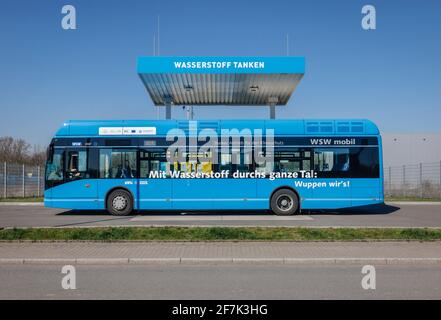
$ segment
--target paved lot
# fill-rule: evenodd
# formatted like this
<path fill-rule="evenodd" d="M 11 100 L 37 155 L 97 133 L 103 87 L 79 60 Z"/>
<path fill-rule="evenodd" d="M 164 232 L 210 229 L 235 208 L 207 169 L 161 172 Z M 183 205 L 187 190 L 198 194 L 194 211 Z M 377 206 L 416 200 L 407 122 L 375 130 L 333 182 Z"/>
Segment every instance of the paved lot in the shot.
<path fill-rule="evenodd" d="M 424 263 L 437 264 L 441 269 L 441 242 L 401 242 L 149 242 L 115 242 L 111 243 L 89 242 L 11 242 L 0 242 L 0 265 L 9 264 L 56 263 L 60 262 L 84 264 L 103 263 L 116 263 L 120 264 L 139 263 L 185 264 L 190 263 L 220 263 L 224 264 L 239 263 L 251 263 L 255 262 L 283 264 L 315 261 L 319 263 L 338 263 L 351 263 L 361 261 L 372 261 L 383 264 L 390 263 Z"/>
<path fill-rule="evenodd" d="M 265 212 L 190 212 L 183 213 L 177 212 L 146 212 L 126 217 L 115 217 L 103 212 L 87 212 L 51 209 L 36 205 L 0 205 L 0 227 L 41 227 L 45 226 L 56 227 L 79 226 L 111 226 L 156 225 L 183 226 L 187 225 L 214 226 L 333 226 L 348 226 L 361 227 L 365 226 L 380 227 L 441 227 L 441 204 L 437 203 L 428 204 L 420 203 L 389 203 L 391 204 L 336 212 L 330 211 L 305 212 L 301 215 L 289 217 L 281 217 Z"/>
<path fill-rule="evenodd" d="M 363 290 L 361 284 L 362 276 L 362 265 L 279 265 L 183 266 L 122 266 L 100 265 L 76 266 L 76 290 L 64 290 L 61 286 L 62 276 L 61 271 L 62 265 L 12 265 L 0 267 L 0 299 L 179 299 L 353 299 L 441 299 L 441 271 L 439 266 L 425 265 L 416 266 L 408 265 L 386 265 L 376 266 L 376 290 Z"/>
<path fill-rule="evenodd" d="M 441 299 L 441 241 L 430 242 L 204 242 L 181 242 L 121 243 L 55 242 L 43 243 L 23 242 L 0 242 L 0 299 L 247 299 Z M 74 265 L 76 272 L 77 290 L 64 290 L 61 286 L 62 275 L 61 268 L 65 265 Z M 365 290 L 361 287 L 362 267 L 367 264 L 374 265 L 376 272 L 376 290 Z"/>

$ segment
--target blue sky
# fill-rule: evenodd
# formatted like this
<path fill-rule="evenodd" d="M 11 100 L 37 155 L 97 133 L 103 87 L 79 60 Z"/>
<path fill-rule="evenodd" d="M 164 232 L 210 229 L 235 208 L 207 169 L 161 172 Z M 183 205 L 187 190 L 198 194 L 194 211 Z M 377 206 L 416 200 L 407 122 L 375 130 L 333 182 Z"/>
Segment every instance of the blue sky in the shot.
<path fill-rule="evenodd" d="M 136 73 L 136 57 L 153 53 L 153 35 L 156 30 L 156 16 L 161 15 L 160 55 L 240 56 L 277 56 L 286 54 L 285 36 L 290 35 L 290 55 L 305 56 L 307 63 L 306 74 L 286 107 L 280 107 L 277 112 L 278 118 L 368 118 L 376 122 L 383 132 L 441 132 L 441 107 L 441 1 L 394 0 L 382 1 L 330 0 L 316 1 L 297 0 L 247 1 L 193 1 L 108 1 L 100 0 L 78 1 L 38 1 L 2 0 L 0 4 L 0 136 L 9 135 L 23 138 L 34 144 L 46 145 L 56 129 L 67 119 L 156 119 L 156 114 L 151 101 Z M 267 108 L 233 107 L 197 107 L 194 113 L 199 118 L 234 118 L 264 118 L 268 116 Z M 377 11 L 377 30 L 367 32 L 361 28 L 361 7 L 366 4 L 374 4 Z M 73 4 L 77 11 L 77 31 L 61 29 L 61 7 L 66 4 Z M 185 114 L 179 109 L 173 112 L 174 118 L 185 118 Z"/>

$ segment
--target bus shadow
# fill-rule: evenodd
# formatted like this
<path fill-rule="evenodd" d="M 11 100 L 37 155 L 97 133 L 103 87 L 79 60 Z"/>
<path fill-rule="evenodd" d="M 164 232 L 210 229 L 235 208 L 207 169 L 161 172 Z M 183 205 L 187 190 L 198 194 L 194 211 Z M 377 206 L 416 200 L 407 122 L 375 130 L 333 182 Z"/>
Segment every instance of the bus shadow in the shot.
<path fill-rule="evenodd" d="M 273 214 L 267 210 L 165 210 L 161 211 L 155 210 L 141 210 L 133 214 L 137 215 L 160 216 L 183 216 L 181 217 L 190 216 L 224 216 L 222 217 L 231 216 L 245 216 L 243 217 L 250 216 L 265 216 Z"/>
<path fill-rule="evenodd" d="M 267 210 L 197 210 L 142 210 L 140 211 L 134 211 L 131 215 L 118 217 L 114 216 L 113 218 L 127 219 L 128 217 L 141 216 L 173 216 L 178 217 L 203 215 L 222 216 L 244 216 L 263 216 L 274 215 L 271 211 Z M 302 210 L 301 214 L 305 215 L 385 215 L 392 214 L 401 209 L 398 207 L 385 204 L 377 204 L 373 205 L 370 205 L 354 207 L 345 209 Z M 106 210 L 70 210 L 56 214 L 59 216 L 93 216 L 112 217 Z"/>
<path fill-rule="evenodd" d="M 398 207 L 386 204 L 376 204 L 372 205 L 359 206 L 345 209 L 323 210 L 312 210 L 307 213 L 313 215 L 324 215 L 322 214 L 329 215 L 387 215 L 392 214 L 401 209 Z"/>
<path fill-rule="evenodd" d="M 92 210 L 94 211 L 88 210 L 68 210 L 55 214 L 58 216 L 111 216 L 107 211 L 103 210 Z"/>
<path fill-rule="evenodd" d="M 234 216 L 254 216 L 259 215 L 264 216 L 269 214 L 272 215 L 271 211 L 265 210 L 135 210 L 133 213 L 127 216 L 122 216 L 118 218 L 124 218 L 136 216 L 142 216 L 146 215 L 151 216 L 187 216 L 198 215 L 205 216 L 203 215 Z M 61 216 L 108 216 L 113 217 L 105 210 L 69 210 L 55 214 Z"/>

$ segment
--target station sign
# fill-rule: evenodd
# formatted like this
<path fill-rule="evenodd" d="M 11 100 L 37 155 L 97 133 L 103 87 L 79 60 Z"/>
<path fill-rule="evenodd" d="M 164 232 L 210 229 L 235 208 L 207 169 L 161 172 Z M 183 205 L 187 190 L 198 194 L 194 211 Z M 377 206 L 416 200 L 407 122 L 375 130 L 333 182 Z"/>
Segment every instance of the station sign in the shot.
<path fill-rule="evenodd" d="M 252 73 L 283 74 L 304 74 L 305 70 L 305 57 L 223 57 L 155 57 L 139 57 L 137 63 L 137 70 L 138 74 L 170 73 L 194 73 L 205 74 L 228 73 Z"/>

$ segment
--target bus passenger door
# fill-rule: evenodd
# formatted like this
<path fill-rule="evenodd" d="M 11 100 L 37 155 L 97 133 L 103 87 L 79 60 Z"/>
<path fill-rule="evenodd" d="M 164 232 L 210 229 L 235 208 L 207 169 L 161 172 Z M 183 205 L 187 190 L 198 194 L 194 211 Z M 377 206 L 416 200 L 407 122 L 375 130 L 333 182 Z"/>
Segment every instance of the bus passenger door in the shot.
<path fill-rule="evenodd" d="M 171 200 L 172 196 L 172 180 L 166 173 L 169 166 L 168 165 L 166 157 L 166 150 L 161 148 L 152 148 L 148 149 L 141 149 L 139 156 L 139 166 L 140 170 L 139 181 L 139 209 L 144 210 L 148 210 L 155 209 L 162 210 L 172 209 L 172 204 Z"/>
<path fill-rule="evenodd" d="M 103 148 L 99 150 L 99 178 L 98 192 L 100 204 L 100 209 L 106 208 L 106 197 L 110 191 L 116 188 L 123 188 L 128 190 L 133 195 L 134 201 L 134 210 L 139 208 L 138 200 L 137 157 L 137 150 L 133 149 L 114 147 L 116 148 Z"/>

